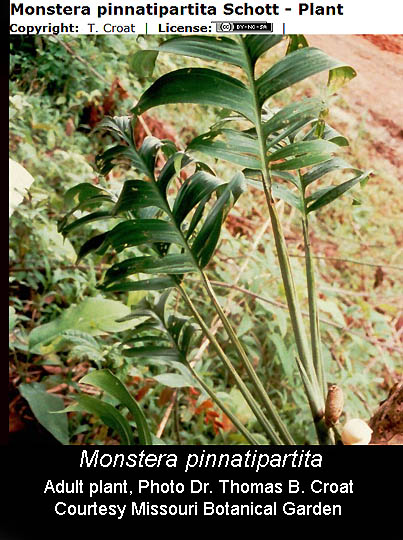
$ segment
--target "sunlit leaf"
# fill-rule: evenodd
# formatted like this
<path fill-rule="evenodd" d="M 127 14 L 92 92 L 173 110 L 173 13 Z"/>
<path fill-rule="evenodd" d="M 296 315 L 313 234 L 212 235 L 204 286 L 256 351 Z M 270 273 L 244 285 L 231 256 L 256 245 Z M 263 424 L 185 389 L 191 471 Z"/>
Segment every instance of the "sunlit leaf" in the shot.
<path fill-rule="evenodd" d="M 23 166 L 11 159 L 9 159 L 9 217 L 11 216 L 17 206 L 22 202 L 26 192 L 34 181 L 32 176 Z"/>
<path fill-rule="evenodd" d="M 117 332 L 125 330 L 135 325 L 135 321 L 123 322 L 115 322 L 130 313 L 130 308 L 124 304 L 118 301 L 105 299 L 101 297 L 94 297 L 92 298 L 87 298 L 78 305 L 73 305 L 65 310 L 62 315 L 50 322 L 36 327 L 31 332 L 29 336 L 29 346 L 31 350 L 44 353 L 44 351 L 49 352 L 56 349 L 62 339 L 61 334 L 66 330 L 76 329 L 87 332 L 92 335 L 99 335 L 110 332 Z M 50 349 L 44 347 L 52 341 Z"/>
<path fill-rule="evenodd" d="M 46 249 L 51 250 L 55 259 L 60 261 L 67 260 L 75 262 L 77 255 L 71 243 L 68 239 L 64 238 L 62 234 L 58 232 L 56 224 L 44 224 L 37 227 L 37 232 L 40 239 Z"/>
<path fill-rule="evenodd" d="M 173 373 L 163 373 L 165 374 L 155 375 L 153 378 L 158 382 L 166 386 L 174 388 L 181 388 L 185 387 L 194 386 L 194 382 L 190 381 L 181 374 Z"/>
<path fill-rule="evenodd" d="M 286 52 L 286 56 L 287 55 L 297 50 L 309 46 L 308 42 L 305 37 L 304 35 L 289 35 L 289 40 Z"/>
<path fill-rule="evenodd" d="M 331 95 L 336 92 L 342 87 L 355 77 L 356 77 L 357 73 L 352 67 L 348 66 L 342 66 L 330 70 L 328 80 L 328 90 Z"/>

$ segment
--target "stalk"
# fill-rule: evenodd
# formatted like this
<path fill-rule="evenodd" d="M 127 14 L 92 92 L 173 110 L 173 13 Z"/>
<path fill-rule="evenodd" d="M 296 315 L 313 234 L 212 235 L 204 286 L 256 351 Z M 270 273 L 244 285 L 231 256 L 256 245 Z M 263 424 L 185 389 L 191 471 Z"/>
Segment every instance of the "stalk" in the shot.
<path fill-rule="evenodd" d="M 191 363 L 185 357 L 184 359 L 194 378 L 197 380 L 200 385 L 210 397 L 223 412 L 231 421 L 238 430 L 238 431 L 242 433 L 249 443 L 253 445 L 259 445 L 258 441 L 257 441 L 246 427 L 240 421 L 228 408 L 212 389 L 208 386 L 198 374 Z M 175 341 L 169 332 L 168 334 L 172 344 L 176 349 L 180 353 L 181 353 Z M 165 322 L 161 319 L 161 323 L 165 326 Z"/>
<path fill-rule="evenodd" d="M 310 332 L 313 361 L 319 384 L 324 399 L 326 399 L 326 385 L 323 362 L 319 322 L 319 314 L 317 302 L 315 275 L 314 263 L 312 255 L 309 234 L 309 225 L 307 216 L 305 214 L 302 221 L 303 228 L 305 249 L 305 259 L 309 309 Z"/>
<path fill-rule="evenodd" d="M 192 251 L 188 245 L 181 228 L 177 226 L 173 215 L 168 205 L 166 211 L 177 231 L 183 239 L 184 248 L 198 269 L 201 276 L 203 285 L 214 306 L 216 311 L 236 350 L 244 366 L 247 371 L 255 390 L 266 410 L 270 420 L 278 430 L 284 442 L 294 446 L 295 442 L 281 418 L 277 412 L 266 391 L 258 377 L 241 343 L 231 325 L 216 296 L 207 276 L 196 260 Z M 223 352 L 221 348 L 211 332 L 198 313 L 195 307 L 192 308 L 189 303 L 190 299 L 183 296 L 184 290 L 182 286 L 178 284 L 180 290 L 183 297 L 199 322 L 202 327 L 205 334 L 209 333 L 208 337 L 210 342 L 213 343 L 212 339 L 217 343 L 226 359 L 219 353 L 222 359 L 229 364 L 241 383 L 242 383 L 252 399 L 253 398 L 246 386 L 233 367 L 230 361 Z M 266 427 L 270 427 L 271 439 L 275 435 L 277 439 L 281 441 L 259 408 L 259 413 Z M 254 410 L 245 395 L 244 396 L 253 410 Z M 283 444 L 283 442 L 279 442 L 275 444 Z"/>
<path fill-rule="evenodd" d="M 211 388 L 205 383 L 195 370 L 192 364 L 183 354 L 171 333 L 169 332 L 169 328 L 165 323 L 165 319 L 158 316 L 159 321 L 163 325 L 167 332 L 170 340 L 173 346 L 182 357 L 184 362 L 186 363 L 193 376 L 204 390 L 217 405 L 230 419 L 235 426 L 244 436 L 251 445 L 258 445 L 260 444 L 245 426 L 240 421 L 227 407 Z M 174 396 L 175 410 L 174 408 L 175 424 L 175 428 L 177 432 L 178 440 L 180 442 L 180 436 L 177 423 L 177 391 L 175 391 Z M 160 438 L 160 435 L 156 436 Z"/>
<path fill-rule="evenodd" d="M 310 381 L 317 394 L 319 394 L 316 375 L 309 349 L 301 310 L 295 288 L 290 262 L 282 228 L 270 189 L 271 182 L 266 178 L 263 183 L 270 216 L 272 220 L 273 233 L 283 282 L 292 326 L 296 342 L 299 357 L 308 375 Z"/>
<path fill-rule="evenodd" d="M 313 417 L 315 428 L 320 446 L 321 445 L 331 445 L 335 442 L 333 434 L 329 430 L 324 421 L 324 416 Z M 311 383 L 301 362 L 297 355 L 296 360 L 297 364 L 308 400 L 312 412 L 315 408 L 315 404 L 312 400 L 313 391 Z"/>
<path fill-rule="evenodd" d="M 275 431 L 268 420 L 264 415 L 247 387 L 237 372 L 206 324 L 200 315 L 184 288 L 182 284 L 178 283 L 177 287 L 182 297 L 196 319 L 204 333 L 229 371 L 233 376 L 238 387 L 259 422 L 270 439 L 275 444 L 280 445 L 284 444 L 280 437 Z"/>
<path fill-rule="evenodd" d="M 277 428 L 286 443 L 290 445 L 296 444 L 287 428 L 283 422 L 256 373 L 238 337 L 232 327 L 228 319 L 220 305 L 213 289 L 204 271 L 201 272 L 206 290 L 213 304 L 222 323 L 238 353 L 247 372 L 271 420 Z"/>
<path fill-rule="evenodd" d="M 312 358 L 310 353 L 301 311 L 295 288 L 287 247 L 271 190 L 272 183 L 265 141 L 263 134 L 260 106 L 254 76 L 254 68 L 251 63 L 243 38 L 240 39 L 245 52 L 245 58 L 248 66 L 246 71 L 249 83 L 253 96 L 256 114 L 255 125 L 259 146 L 259 150 L 262 167 L 262 178 L 265 196 L 272 224 L 274 238 L 283 282 L 291 321 L 299 357 L 311 385 L 305 387 L 319 442 L 325 445 L 327 437 L 324 437 L 323 426 L 324 402 Z"/>

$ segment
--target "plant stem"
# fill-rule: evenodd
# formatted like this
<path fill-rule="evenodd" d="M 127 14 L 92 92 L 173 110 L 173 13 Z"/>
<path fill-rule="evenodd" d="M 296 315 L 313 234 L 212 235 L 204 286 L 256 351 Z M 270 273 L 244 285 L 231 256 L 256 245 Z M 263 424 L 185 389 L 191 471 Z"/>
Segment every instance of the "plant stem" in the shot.
<path fill-rule="evenodd" d="M 301 311 L 294 284 L 288 252 L 274 200 L 271 191 L 272 182 L 270 173 L 269 162 L 266 150 L 266 144 L 262 129 L 261 110 L 254 75 L 254 68 L 251 63 L 244 39 L 240 38 L 244 50 L 247 67 L 246 71 L 250 87 L 253 95 L 255 112 L 255 125 L 259 146 L 259 150 L 262 167 L 262 182 L 272 224 L 274 238 L 282 277 L 291 321 L 300 361 L 306 372 L 308 378 L 311 383 L 310 387 L 306 386 L 307 395 L 319 441 L 323 444 L 324 439 L 320 423 L 324 413 L 324 402 L 309 349 Z"/>
<path fill-rule="evenodd" d="M 274 444 L 281 445 L 284 443 L 283 442 L 273 428 L 268 420 L 264 415 L 262 411 L 245 384 L 237 372 L 206 324 L 200 315 L 181 283 L 178 283 L 177 287 L 181 295 L 199 324 L 202 330 L 231 374 L 234 378 L 237 385 L 242 394 L 266 433 Z"/>
<path fill-rule="evenodd" d="M 217 395 L 202 379 L 198 374 L 193 366 L 195 361 L 190 362 L 178 347 L 177 343 L 169 331 L 164 319 L 158 318 L 167 331 L 168 335 L 173 346 L 177 350 L 178 354 L 182 355 L 183 360 L 187 365 L 194 378 L 197 380 L 200 385 L 216 404 L 231 421 L 234 425 L 252 445 L 260 445 L 249 431 L 242 423 L 227 407 Z M 177 408 L 177 400 L 178 388 L 174 394 L 174 399 L 172 403 Z M 174 416 L 176 413 L 176 409 L 174 409 Z M 178 289 L 179 287 L 179 281 L 178 283 Z M 179 430 L 178 433 L 179 438 Z"/>
<path fill-rule="evenodd" d="M 182 230 L 177 224 L 168 203 L 165 210 L 178 233 L 182 237 L 184 249 L 192 260 L 195 266 L 199 271 L 204 287 L 214 306 L 218 316 L 222 322 L 244 366 L 247 371 L 255 390 L 266 410 L 270 420 L 278 430 L 284 442 L 291 445 L 296 444 L 267 394 L 267 392 L 259 379 L 241 343 L 231 325 L 216 296 L 207 276 L 200 266 L 187 242 Z M 195 316 L 202 321 L 204 334 L 209 336 L 209 340 L 212 344 L 212 338 L 219 345 L 214 336 L 208 327 L 200 317 L 195 307 L 193 305 Z M 271 439 L 275 433 L 268 420 L 259 409 L 259 412 L 266 426 L 270 426 Z M 225 362 L 229 362 L 231 368 L 249 393 L 253 400 L 253 398 L 246 386 L 236 372 L 231 363 L 220 348 L 226 359 Z M 183 297 L 184 288 L 178 282 L 178 286 Z M 186 300 L 190 308 L 188 296 Z"/>
<path fill-rule="evenodd" d="M 314 388 L 317 384 L 316 376 L 308 345 L 304 324 L 303 323 L 302 314 L 295 288 L 289 257 L 281 225 L 269 187 L 264 180 L 265 193 L 270 215 L 272 219 L 273 232 L 277 253 L 279 260 L 281 273 L 285 291 L 286 298 L 299 357 L 303 365 Z"/>
<path fill-rule="evenodd" d="M 307 216 L 305 214 L 302 221 L 305 247 L 305 256 L 307 287 L 308 292 L 309 312 L 311 343 L 313 361 L 319 385 L 324 399 L 326 399 L 326 385 L 323 362 L 319 322 L 319 313 L 317 303 L 314 262 L 312 256 L 309 234 L 309 225 Z"/>
<path fill-rule="evenodd" d="M 204 271 L 201 271 L 202 278 L 207 292 L 212 301 L 217 313 L 223 324 L 224 329 L 226 330 L 241 359 L 244 366 L 270 418 L 270 419 L 277 428 L 286 443 L 293 446 L 295 443 L 287 428 L 283 422 L 256 373 L 238 337 L 232 327 L 228 319 L 220 305 L 213 289 Z"/>

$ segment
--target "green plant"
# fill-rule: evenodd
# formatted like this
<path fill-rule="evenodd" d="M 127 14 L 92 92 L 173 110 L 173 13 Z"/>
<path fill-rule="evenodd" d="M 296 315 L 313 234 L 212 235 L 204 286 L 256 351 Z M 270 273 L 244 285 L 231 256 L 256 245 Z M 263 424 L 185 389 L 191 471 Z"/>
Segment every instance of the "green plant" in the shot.
<path fill-rule="evenodd" d="M 326 389 L 321 352 L 313 263 L 309 242 L 309 214 L 330 203 L 359 182 L 363 185 L 369 174 L 359 171 L 342 159 L 333 157 L 339 146 L 348 144 L 347 140 L 325 123 L 327 101 L 315 98 L 286 106 L 274 115 L 267 108 L 268 99 L 289 86 L 321 71 L 329 70 L 328 96 L 334 92 L 355 75 L 355 71 L 317 49 L 311 48 L 298 36 L 291 36 L 286 56 L 257 78 L 255 69 L 257 61 L 265 52 L 282 40 L 281 36 L 236 36 L 236 39 L 204 37 L 171 38 L 159 47 L 159 51 L 197 57 L 222 63 L 227 62 L 242 69 L 246 84 L 215 70 L 199 68 L 171 72 L 160 78 L 143 94 L 133 112 L 138 115 L 155 106 L 176 102 L 181 102 L 220 106 L 235 113 L 209 132 L 199 136 L 188 145 L 188 150 L 197 151 L 243 166 L 246 176 L 258 176 L 264 190 L 269 211 L 292 324 L 298 351 L 297 359 L 320 441 L 328 442 L 328 431 L 323 422 L 324 404 Z M 308 346 L 284 237 L 273 197 L 281 198 L 301 211 L 304 234 L 310 319 L 311 352 Z M 307 195 L 306 190 L 315 181 L 337 169 L 352 169 L 356 176 L 340 185 L 323 188 Z M 247 120 L 253 126 L 246 129 L 231 129 L 224 124 Z M 275 176 L 297 188 L 296 194 L 282 183 L 273 182 Z M 227 320 L 218 311 L 230 336 L 236 343 L 236 336 L 232 336 Z"/>
<path fill-rule="evenodd" d="M 333 435 L 324 421 L 324 404 L 326 396 L 326 379 L 323 366 L 313 261 L 309 240 L 309 214 L 329 204 L 359 182 L 363 185 L 369 176 L 333 154 L 348 141 L 325 122 L 327 99 L 312 98 L 287 105 L 277 112 L 268 107 L 269 100 L 280 91 L 319 72 L 329 71 L 327 91 L 329 96 L 355 75 L 355 71 L 317 49 L 310 48 L 301 36 L 291 36 L 286 56 L 260 75 L 256 76 L 256 65 L 261 56 L 282 40 L 282 36 L 249 36 L 233 38 L 187 37 L 169 39 L 160 45 L 157 52 L 167 52 L 230 64 L 240 69 L 245 83 L 220 71 L 206 68 L 185 68 L 163 75 L 143 94 L 133 111 L 136 116 L 155 106 L 171 103 L 192 103 L 222 107 L 229 114 L 208 132 L 193 139 L 185 152 L 179 152 L 172 144 L 148 136 L 139 150 L 135 146 L 131 121 L 127 118 L 106 119 L 101 125 L 119 137 L 121 143 L 106 150 L 98 160 L 99 171 L 105 175 L 119 162 L 126 161 L 148 180 L 127 180 L 117 199 L 105 189 L 86 184 L 74 187 L 66 194 L 66 200 L 76 204 L 59 226 L 65 236 L 82 225 L 98 220 L 119 220 L 118 224 L 111 230 L 90 238 L 80 249 L 79 259 L 92 251 L 104 254 L 109 247 L 121 252 L 135 248 L 135 256 L 117 262 L 107 270 L 103 285 L 104 291 L 113 292 L 177 288 L 184 302 L 232 376 L 268 438 L 276 444 L 293 444 L 293 439 L 269 397 L 265 386 L 257 375 L 239 338 L 219 302 L 205 271 L 217 245 L 225 215 L 245 188 L 245 176 L 250 185 L 263 189 L 272 225 L 274 238 L 297 349 L 296 358 L 320 444 L 333 443 Z M 311 345 L 308 340 L 296 291 L 286 244 L 275 202 L 277 197 L 300 211 L 304 237 Z M 189 271 L 197 274 L 248 376 L 253 395 L 196 308 L 184 285 Z M 243 167 L 243 174 L 238 172 L 228 184 L 217 178 L 205 164 L 195 161 L 193 152 L 201 152 Z M 338 170 L 352 170 L 355 176 L 341 184 L 310 191 L 313 183 L 329 173 Z M 180 187 L 173 199 L 168 188 L 171 182 L 191 163 L 196 163 L 196 170 Z M 257 439 L 234 418 L 234 423 L 250 443 L 255 444 Z M 163 152 L 166 161 L 160 172 L 156 172 L 157 151 Z M 69 220 L 75 211 L 95 210 L 74 221 Z M 140 273 L 160 276 L 135 281 L 129 277 Z M 216 403 L 223 408 L 216 394 L 211 391 Z"/>
<path fill-rule="evenodd" d="M 153 439 L 142 411 L 121 381 L 107 369 L 102 369 L 90 373 L 81 379 L 81 382 L 94 386 L 104 391 L 116 399 L 121 404 L 127 408 L 134 419 L 137 429 L 139 443 L 143 445 L 151 445 Z M 64 413 L 71 411 L 78 411 L 82 410 L 87 411 L 98 416 L 110 427 L 118 432 L 123 444 L 129 445 L 133 445 L 133 434 L 132 429 L 125 417 L 110 404 L 98 398 L 82 394 L 76 396 L 77 403 L 71 405 L 62 411 L 58 411 Z"/>
<path fill-rule="evenodd" d="M 58 226 L 64 235 L 90 222 L 107 219 L 118 220 L 118 224 L 108 232 L 96 235 L 83 244 L 79 252 L 79 259 L 94 250 L 103 252 L 110 247 L 120 252 L 135 246 L 144 246 L 155 255 L 134 256 L 112 265 L 106 273 L 102 289 L 109 292 L 144 290 L 160 290 L 176 287 L 191 311 L 205 332 L 209 335 L 218 354 L 232 372 L 244 396 L 269 432 L 270 428 L 245 384 L 236 372 L 227 356 L 213 336 L 192 302 L 182 283 L 183 274 L 195 271 L 205 278 L 203 268 L 209 261 L 217 244 L 224 217 L 244 189 L 244 177 L 240 172 L 228 183 L 214 176 L 204 164 L 177 150 L 172 143 L 164 143 L 153 137 L 147 137 L 139 150 L 135 147 L 131 120 L 127 118 L 106 119 L 101 126 L 117 134 L 128 146 L 119 144 L 105 151 L 97 160 L 102 174 L 108 174 L 118 160 L 129 159 L 132 166 L 150 180 L 127 180 L 117 198 L 103 189 L 87 184 L 79 184 L 67 192 L 65 199 L 75 205 Z M 196 167 L 194 172 L 179 189 L 171 206 L 168 200 L 168 188 L 178 172 L 194 163 Z M 159 174 L 155 173 L 157 153 L 160 149 L 170 156 Z M 141 273 L 161 276 L 137 281 L 125 279 L 134 274 Z M 98 209 L 78 219 L 71 221 L 71 217 L 76 210 Z M 207 206 L 215 193 L 218 197 L 207 211 Z M 239 421 L 238 426 L 241 432 L 247 433 Z M 122 213 L 127 218 L 122 220 Z"/>

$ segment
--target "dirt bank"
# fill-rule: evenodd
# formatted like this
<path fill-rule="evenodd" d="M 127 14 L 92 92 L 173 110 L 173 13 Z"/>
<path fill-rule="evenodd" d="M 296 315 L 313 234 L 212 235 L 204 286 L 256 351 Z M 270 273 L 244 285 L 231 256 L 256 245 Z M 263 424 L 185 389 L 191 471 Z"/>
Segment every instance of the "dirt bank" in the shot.
<path fill-rule="evenodd" d="M 402 174 L 403 156 L 403 35 L 312 35 L 306 36 L 310 45 L 319 47 L 331 55 L 346 62 L 357 70 L 358 75 L 342 91 L 343 98 L 349 103 L 357 117 L 363 119 L 365 126 L 379 142 L 377 150 L 395 169 L 398 176 Z"/>

